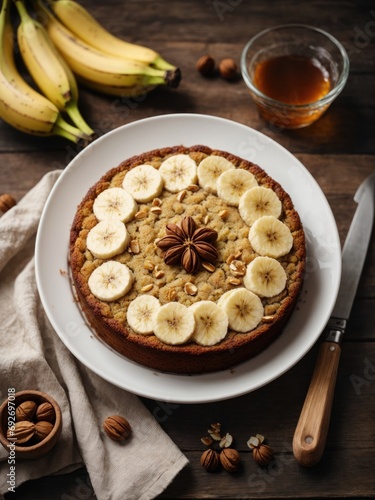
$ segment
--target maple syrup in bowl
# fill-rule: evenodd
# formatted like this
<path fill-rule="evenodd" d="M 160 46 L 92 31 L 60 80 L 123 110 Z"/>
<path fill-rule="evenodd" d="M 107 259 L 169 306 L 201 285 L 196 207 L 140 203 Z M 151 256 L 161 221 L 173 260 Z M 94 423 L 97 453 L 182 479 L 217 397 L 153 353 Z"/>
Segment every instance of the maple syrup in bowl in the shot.
<path fill-rule="evenodd" d="M 263 31 L 252 38 L 244 47 L 241 57 L 241 70 L 243 78 L 258 109 L 260 114 L 266 121 L 279 128 L 301 128 L 309 125 L 319 118 L 344 88 L 349 72 L 349 60 L 346 52 L 341 43 L 328 33 L 318 28 L 300 24 L 289 24 Z"/>

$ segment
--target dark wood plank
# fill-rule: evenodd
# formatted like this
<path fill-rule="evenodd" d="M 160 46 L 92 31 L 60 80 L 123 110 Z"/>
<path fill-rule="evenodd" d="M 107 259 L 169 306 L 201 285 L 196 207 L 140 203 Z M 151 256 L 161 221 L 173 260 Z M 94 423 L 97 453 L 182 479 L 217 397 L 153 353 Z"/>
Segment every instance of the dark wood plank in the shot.
<path fill-rule="evenodd" d="M 317 345 L 292 369 L 270 384 L 252 393 L 230 400 L 210 404 L 186 405 L 142 399 L 156 419 L 190 460 L 190 464 L 183 470 L 159 498 L 222 498 L 305 498 L 370 497 L 375 495 L 375 477 L 372 472 L 375 452 L 371 442 L 371 431 L 373 424 L 373 414 L 370 410 L 375 396 L 375 344 L 344 342 L 326 450 L 322 460 L 316 467 L 309 469 L 299 467 L 292 456 L 291 445 L 294 430 L 308 385 L 316 357 Z M 198 460 L 205 447 L 200 441 L 210 424 L 220 421 L 224 430 L 233 434 L 235 446 L 242 456 L 242 465 L 238 473 L 232 475 L 223 470 L 210 474 L 203 470 Z M 61 500 L 61 490 L 65 493 L 65 500 L 80 498 L 90 500 L 94 498 L 88 478 L 84 470 L 80 470 L 67 476 L 40 479 L 21 486 L 11 498 L 18 500 Z M 255 464 L 246 443 L 250 436 L 262 432 L 275 452 L 275 462 L 267 469 L 262 469 Z"/>
<path fill-rule="evenodd" d="M 65 151 L 53 151 L 40 153 L 35 151 L 32 153 L 21 153 L 17 154 L 11 153 L 5 153 L 1 154 L 0 182 L 0 192 L 7 192 L 13 196 L 18 201 L 48 172 L 57 168 L 61 168 L 65 159 Z"/>

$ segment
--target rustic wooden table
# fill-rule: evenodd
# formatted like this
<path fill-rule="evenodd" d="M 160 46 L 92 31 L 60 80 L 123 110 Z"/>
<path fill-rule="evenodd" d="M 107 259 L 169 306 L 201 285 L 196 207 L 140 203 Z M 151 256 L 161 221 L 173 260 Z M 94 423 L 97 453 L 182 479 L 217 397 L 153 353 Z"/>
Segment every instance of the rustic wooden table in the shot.
<path fill-rule="evenodd" d="M 114 99 L 82 89 L 80 100 L 83 113 L 100 136 L 120 125 L 150 116 L 180 112 L 202 113 L 229 118 L 258 130 L 277 141 L 300 159 L 322 188 L 332 209 L 343 243 L 356 207 L 353 196 L 359 184 L 374 171 L 375 71 L 375 8 L 371 0 L 318 2 L 242 0 L 191 0 L 170 3 L 166 0 L 122 3 L 118 0 L 84 2 L 96 17 L 113 32 L 128 39 L 151 46 L 181 67 L 183 78 L 178 90 L 159 89 L 138 103 L 126 102 L 114 105 Z M 178 405 L 149 400 L 143 401 L 164 429 L 191 462 L 159 498 L 169 498 L 371 498 L 375 498 L 375 425 L 374 414 L 375 384 L 375 242 L 373 236 L 343 346 L 330 427 L 325 454 L 318 465 L 310 469 L 300 467 L 292 457 L 291 442 L 316 358 L 316 346 L 292 369 L 270 384 L 244 396 L 216 403 L 192 405 Z M 305 22 L 328 30 L 345 45 L 351 60 L 350 75 L 345 89 L 325 115 L 309 128 L 292 131 L 281 131 L 269 126 L 259 117 L 242 80 L 230 83 L 219 78 L 205 79 L 195 71 L 195 62 L 202 54 L 211 53 L 218 59 L 232 57 L 239 61 L 242 47 L 251 36 L 265 28 L 289 22 Z M 43 139 L 25 135 L 0 122 L 0 192 L 12 194 L 18 201 L 48 170 L 65 167 L 77 152 L 77 148 L 59 139 Z M 239 472 L 232 475 L 224 471 L 208 475 L 200 465 L 199 459 L 204 447 L 199 440 L 209 424 L 218 421 L 236 437 L 243 464 Z M 94 493 L 85 469 L 65 476 L 44 478 L 20 487 L 8 496 L 19 500 L 94 499 Z M 252 458 L 245 442 L 253 433 L 264 433 L 275 452 L 275 462 L 267 469 L 258 468 Z"/>

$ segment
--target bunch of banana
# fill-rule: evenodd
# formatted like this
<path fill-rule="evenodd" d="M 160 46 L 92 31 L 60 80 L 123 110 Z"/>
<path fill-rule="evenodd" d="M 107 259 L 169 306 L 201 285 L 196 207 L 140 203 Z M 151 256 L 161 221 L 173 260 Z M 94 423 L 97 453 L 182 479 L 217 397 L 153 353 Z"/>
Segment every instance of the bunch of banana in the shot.
<path fill-rule="evenodd" d="M 36 8 L 43 18 L 44 25 L 51 39 L 80 82 L 98 91 L 108 94 L 133 96 L 146 93 L 157 86 L 162 85 L 177 87 L 181 77 L 180 70 L 167 62 L 157 53 L 151 49 L 134 44 L 129 43 L 114 36 L 103 28 L 91 15 L 87 10 L 73 0 L 58 0 L 49 2 L 49 8 L 40 0 L 36 0 Z"/>
<path fill-rule="evenodd" d="M 13 46 L 14 35 L 10 20 L 9 0 L 3 0 L 0 17 L 0 117 L 15 128 L 27 133 L 44 136 L 59 135 L 74 142 L 87 137 L 77 128 L 72 126 L 63 119 L 57 107 L 51 101 L 35 90 L 22 78 L 15 65 Z"/>
<path fill-rule="evenodd" d="M 20 50 L 23 60 L 31 75 L 35 83 L 47 98 L 62 112 L 66 112 L 78 128 L 89 137 L 95 133 L 89 126 L 83 118 L 78 108 L 78 87 L 74 76 L 71 70 L 55 48 L 44 27 L 38 22 L 31 17 L 27 11 L 23 0 L 14 0 L 21 19 L 17 32 L 17 37 Z"/>
<path fill-rule="evenodd" d="M 102 27 L 84 7 L 73 0 L 57 0 L 50 2 L 51 8 L 62 23 L 66 26 L 77 36 L 82 39 L 87 43 L 106 53 L 125 59 L 134 60 L 152 66 L 159 69 L 172 70 L 177 68 L 166 61 L 156 52 L 149 48 L 127 42 L 114 36 Z"/>

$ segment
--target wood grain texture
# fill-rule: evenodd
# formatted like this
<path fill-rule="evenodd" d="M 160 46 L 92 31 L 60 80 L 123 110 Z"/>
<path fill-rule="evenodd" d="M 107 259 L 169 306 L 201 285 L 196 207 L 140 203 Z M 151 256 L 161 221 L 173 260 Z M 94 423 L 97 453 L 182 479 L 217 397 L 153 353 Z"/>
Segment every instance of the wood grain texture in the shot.
<path fill-rule="evenodd" d="M 81 87 L 79 100 L 82 113 L 99 136 L 121 125 L 151 116 L 181 112 L 209 114 L 234 120 L 258 130 L 284 146 L 303 163 L 325 194 L 337 224 L 342 245 L 357 205 L 352 198 L 358 186 L 375 169 L 375 66 L 375 6 L 372 0 L 323 1 L 275 0 L 197 0 L 175 1 L 130 0 L 125 3 L 118 0 L 81 0 L 83 4 L 113 33 L 130 41 L 150 46 L 181 67 L 183 77 L 179 89 L 160 88 L 139 101 L 104 96 Z M 300 467 L 292 455 L 292 440 L 313 372 L 319 348 L 318 343 L 289 371 L 265 387 L 231 400 L 199 405 L 173 405 L 167 402 L 142 399 L 165 431 L 191 461 L 163 493 L 161 499 L 211 499 L 375 498 L 375 477 L 373 471 L 375 456 L 374 412 L 375 382 L 375 242 L 374 231 L 342 348 L 325 451 L 320 462 L 313 468 Z M 262 29 L 289 22 L 303 22 L 326 29 L 343 43 L 349 54 L 351 67 L 347 85 L 323 117 L 308 128 L 291 131 L 277 129 L 261 120 L 242 79 L 229 83 L 218 77 L 205 79 L 195 69 L 195 62 L 202 55 L 210 53 L 218 60 L 231 56 L 239 63 L 242 48 L 250 38 Z M 24 135 L 0 121 L 0 193 L 7 192 L 18 200 L 49 171 L 64 168 L 81 149 L 58 138 L 45 139 Z M 95 496 L 86 469 L 69 474 L 42 478 L 17 487 L 16 492 L 6 495 L 6 500 L 94 500 Z M 220 420 L 224 429 L 232 433 L 243 464 L 238 473 L 232 475 L 222 470 L 213 474 L 205 473 L 198 460 L 205 448 L 200 440 L 211 423 Z M 258 468 L 245 442 L 255 433 L 263 433 L 275 453 L 275 462 L 267 469 Z M 257 144 L 250 153 L 257 162 Z"/>
<path fill-rule="evenodd" d="M 321 459 L 324 452 L 329 425 L 339 363 L 341 351 L 341 346 L 333 342 L 323 342 L 320 346 L 314 370 L 310 384 L 296 428 L 293 439 L 293 453 L 296 460 L 301 466 L 311 467 L 317 464 Z"/>

